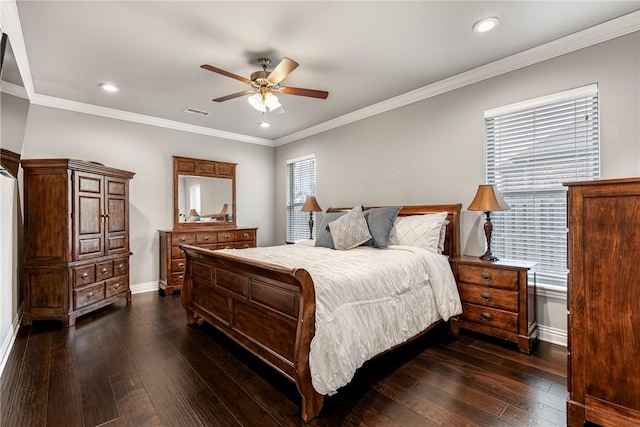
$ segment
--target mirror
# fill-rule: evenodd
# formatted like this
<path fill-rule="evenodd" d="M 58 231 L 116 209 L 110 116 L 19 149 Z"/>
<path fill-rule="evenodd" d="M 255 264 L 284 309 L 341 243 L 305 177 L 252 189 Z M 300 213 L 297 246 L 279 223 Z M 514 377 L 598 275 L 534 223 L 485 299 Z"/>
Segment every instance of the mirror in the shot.
<path fill-rule="evenodd" d="M 236 222 L 235 199 L 235 164 L 208 160 L 180 157 L 174 156 L 174 229 L 181 229 L 211 227 L 223 227 L 235 226 Z"/>

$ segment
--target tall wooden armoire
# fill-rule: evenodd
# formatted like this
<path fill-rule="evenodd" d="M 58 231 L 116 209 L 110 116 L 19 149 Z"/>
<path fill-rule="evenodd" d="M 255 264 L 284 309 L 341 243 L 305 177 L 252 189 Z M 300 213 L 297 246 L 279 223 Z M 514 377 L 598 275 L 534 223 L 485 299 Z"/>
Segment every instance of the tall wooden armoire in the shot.
<path fill-rule="evenodd" d="M 24 246 L 23 269 L 24 291 L 24 312 L 23 323 L 28 324 L 37 319 L 61 320 L 64 326 L 74 325 L 77 317 L 123 298 L 130 300 L 131 293 L 129 285 L 129 181 L 135 173 L 107 167 L 98 163 L 68 159 L 21 160 L 24 171 Z"/>
<path fill-rule="evenodd" d="M 568 183 L 569 271 L 568 294 L 568 386 L 570 394 L 567 407 L 567 423 L 569 427 L 582 426 L 585 420 L 604 426 L 640 426 L 640 178 L 631 178 L 585 182 Z"/>

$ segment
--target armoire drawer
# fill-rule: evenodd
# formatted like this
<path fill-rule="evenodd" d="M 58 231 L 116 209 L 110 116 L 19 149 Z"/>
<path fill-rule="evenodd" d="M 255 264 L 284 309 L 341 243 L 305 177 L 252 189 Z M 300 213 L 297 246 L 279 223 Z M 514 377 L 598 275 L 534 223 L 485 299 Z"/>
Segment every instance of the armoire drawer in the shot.
<path fill-rule="evenodd" d="M 107 280 L 105 284 L 105 294 L 106 298 L 125 292 L 129 291 L 129 277 L 126 275 L 120 276 Z"/>
<path fill-rule="evenodd" d="M 104 299 L 105 297 L 104 288 L 104 284 L 105 283 L 101 282 L 95 285 L 73 291 L 74 295 L 74 304 L 75 310 L 95 303 Z"/>
<path fill-rule="evenodd" d="M 114 260 L 114 266 L 113 270 L 114 272 L 114 276 L 127 275 L 128 273 L 128 269 L 129 265 L 128 262 L 128 258 L 129 257 L 125 258 Z"/>
<path fill-rule="evenodd" d="M 80 287 L 85 286 L 94 282 L 95 282 L 95 264 L 88 265 L 74 268 L 74 282 L 73 287 Z"/>
<path fill-rule="evenodd" d="M 113 277 L 113 261 L 105 261 L 107 262 L 96 263 L 96 281 L 101 280 L 107 279 Z"/>

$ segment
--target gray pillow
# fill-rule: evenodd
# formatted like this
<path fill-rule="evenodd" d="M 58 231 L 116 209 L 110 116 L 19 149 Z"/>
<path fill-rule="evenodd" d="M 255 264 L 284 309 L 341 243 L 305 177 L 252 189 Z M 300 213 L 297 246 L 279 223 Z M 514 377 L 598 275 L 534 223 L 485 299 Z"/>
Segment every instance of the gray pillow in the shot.
<path fill-rule="evenodd" d="M 363 212 L 372 238 L 362 245 L 371 246 L 378 248 L 386 248 L 388 245 L 389 236 L 394 225 L 394 222 L 401 208 L 400 206 L 391 206 L 393 207 L 375 208 Z"/>
<path fill-rule="evenodd" d="M 335 221 L 329 223 L 329 226 L 334 244 L 336 250 L 348 250 L 354 248 L 371 239 L 371 235 L 368 229 L 367 223 L 364 217 L 361 206 L 357 206 Z"/>
<path fill-rule="evenodd" d="M 322 219 L 319 226 L 316 231 L 315 247 L 324 247 L 328 248 L 335 249 L 333 239 L 331 235 L 330 230 L 328 226 L 329 223 L 334 221 L 339 218 L 347 212 L 337 212 L 333 213 L 324 213 Z"/>

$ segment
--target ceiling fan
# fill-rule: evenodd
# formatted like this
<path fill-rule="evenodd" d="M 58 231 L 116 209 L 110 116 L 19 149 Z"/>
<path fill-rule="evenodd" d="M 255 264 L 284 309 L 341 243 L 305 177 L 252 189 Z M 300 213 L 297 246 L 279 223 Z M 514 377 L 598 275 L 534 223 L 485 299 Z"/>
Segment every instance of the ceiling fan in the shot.
<path fill-rule="evenodd" d="M 284 112 L 274 92 L 285 94 L 324 99 L 328 98 L 328 92 L 319 90 L 280 86 L 281 81 L 289 75 L 300 64 L 286 57 L 271 71 L 266 71 L 271 64 L 271 60 L 267 58 L 258 58 L 258 63 L 262 66 L 262 70 L 252 73 L 249 79 L 227 71 L 206 64 L 201 66 L 201 68 L 238 80 L 251 86 L 251 89 L 246 90 L 211 100 L 217 102 L 223 102 L 243 96 L 247 95 L 251 95 L 248 100 L 252 107 L 261 112 L 271 111 L 280 112 Z"/>

